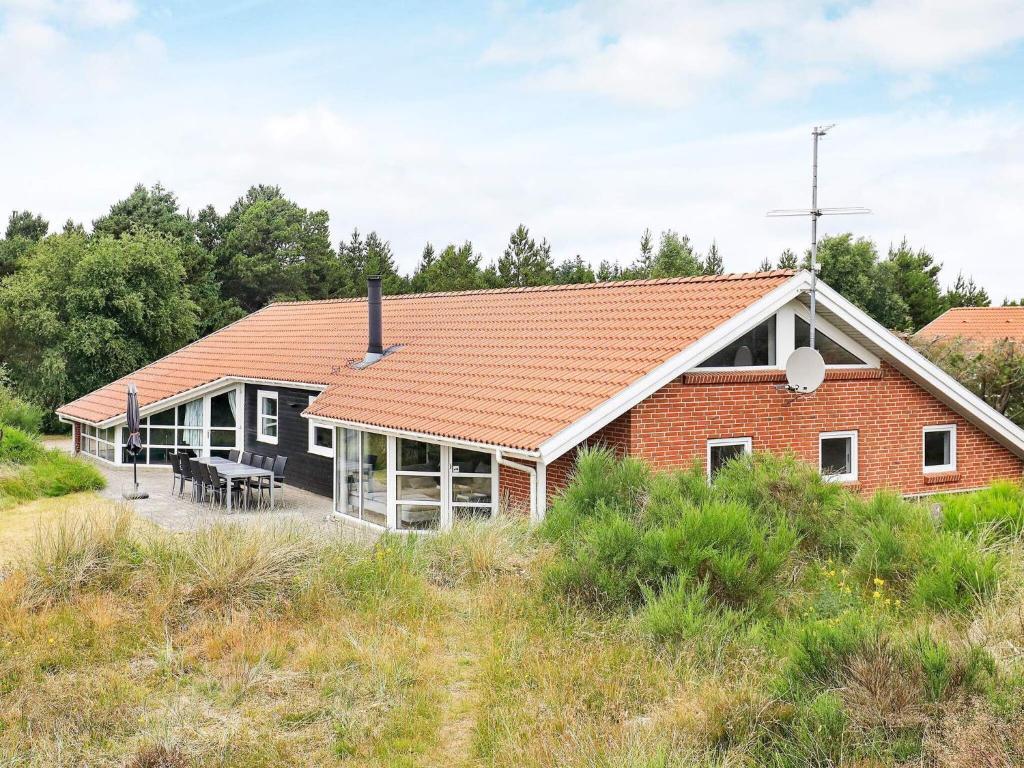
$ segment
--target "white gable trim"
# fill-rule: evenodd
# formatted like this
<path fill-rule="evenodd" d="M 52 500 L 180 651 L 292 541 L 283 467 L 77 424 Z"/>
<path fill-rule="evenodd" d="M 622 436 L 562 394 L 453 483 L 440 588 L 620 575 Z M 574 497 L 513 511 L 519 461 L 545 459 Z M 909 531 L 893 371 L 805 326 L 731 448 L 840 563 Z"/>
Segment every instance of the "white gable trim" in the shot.
<path fill-rule="evenodd" d="M 792 278 L 599 406 L 586 415 L 545 442 L 539 449 L 543 462 L 549 463 L 573 448 L 603 427 L 705 359 L 729 340 L 761 322 L 810 288 L 810 272 L 802 271 Z M 1019 456 L 1024 457 L 1024 430 L 996 411 L 937 366 L 929 361 L 831 288 L 818 281 L 818 301 L 882 351 L 884 356 L 911 378 Z M 862 345 L 856 345 L 851 351 L 864 351 Z M 840 334 L 846 341 L 848 334 Z M 872 362 L 878 357 L 870 355 Z"/>
<path fill-rule="evenodd" d="M 771 291 L 753 304 L 683 350 L 593 410 L 581 419 L 565 428 L 541 445 L 539 450 L 542 460 L 549 463 L 568 451 L 625 412 L 703 360 L 731 339 L 768 318 L 810 285 L 810 273 L 801 272 Z"/>

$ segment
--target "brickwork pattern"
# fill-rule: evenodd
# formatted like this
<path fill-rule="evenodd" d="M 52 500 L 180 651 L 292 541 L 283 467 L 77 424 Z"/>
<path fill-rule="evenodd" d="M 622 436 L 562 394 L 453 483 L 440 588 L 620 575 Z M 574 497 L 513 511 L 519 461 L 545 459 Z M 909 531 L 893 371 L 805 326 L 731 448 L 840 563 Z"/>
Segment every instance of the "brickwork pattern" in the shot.
<path fill-rule="evenodd" d="M 742 374 L 691 374 L 680 377 L 631 410 L 631 454 L 646 458 L 655 468 L 676 468 L 688 465 L 696 458 L 705 464 L 707 439 L 750 436 L 754 451 L 791 452 L 817 466 L 819 432 L 858 431 L 858 487 L 866 493 L 886 487 L 908 494 L 975 488 L 1001 478 L 1021 478 L 1022 461 L 891 366 L 883 363 L 880 371 L 833 371 L 819 390 L 811 395 L 797 395 L 784 390 L 783 374 Z M 957 425 L 957 472 L 926 476 L 922 466 L 922 430 L 926 425 Z"/>

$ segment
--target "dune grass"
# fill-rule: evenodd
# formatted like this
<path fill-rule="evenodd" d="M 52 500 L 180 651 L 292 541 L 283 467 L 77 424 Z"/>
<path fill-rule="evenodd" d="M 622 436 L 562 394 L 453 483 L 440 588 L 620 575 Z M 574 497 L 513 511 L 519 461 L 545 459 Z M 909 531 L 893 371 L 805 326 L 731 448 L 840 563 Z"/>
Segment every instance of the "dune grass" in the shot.
<path fill-rule="evenodd" d="M 668 766 L 1013 766 L 1024 760 L 1024 621 L 1024 553 L 1010 507 L 985 511 L 985 494 L 1020 500 L 1018 487 L 1000 487 L 934 510 L 890 496 L 855 500 L 788 459 L 758 457 L 732 463 L 710 487 L 697 471 L 662 475 L 596 450 L 583 457 L 575 480 L 539 532 L 514 519 L 470 523 L 433 538 L 384 537 L 371 546 L 294 528 L 250 529 L 227 525 L 174 535 L 141 524 L 125 509 L 93 497 L 50 519 L 0 584 L 0 764 L 22 766 Z"/>

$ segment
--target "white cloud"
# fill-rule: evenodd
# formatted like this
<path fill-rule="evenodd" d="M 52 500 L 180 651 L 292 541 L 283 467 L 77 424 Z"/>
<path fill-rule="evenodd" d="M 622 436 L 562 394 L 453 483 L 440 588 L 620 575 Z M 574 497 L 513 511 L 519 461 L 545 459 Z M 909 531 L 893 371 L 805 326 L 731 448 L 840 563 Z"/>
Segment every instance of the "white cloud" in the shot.
<path fill-rule="evenodd" d="M 138 14 L 138 10 L 133 0 L 74 0 L 70 5 L 71 12 L 78 23 L 87 27 L 106 27 L 119 25 L 134 19 Z"/>
<path fill-rule="evenodd" d="M 838 6 L 806 0 L 796 2 L 737 0 L 733 2 L 636 0 L 611 4 L 600 0 L 579 0 L 574 6 L 524 17 L 519 11 L 505 36 L 489 47 L 483 61 L 530 66 L 529 80 L 558 89 L 600 94 L 628 102 L 672 106 L 687 104 L 729 77 L 745 81 L 754 94 L 789 98 L 801 89 L 852 77 L 870 68 L 907 78 L 905 87 L 918 89 L 929 84 L 928 75 L 946 72 L 1024 40 L 1024 5 L 1017 0 L 976 0 L 970 4 L 953 0 L 883 0 Z"/>

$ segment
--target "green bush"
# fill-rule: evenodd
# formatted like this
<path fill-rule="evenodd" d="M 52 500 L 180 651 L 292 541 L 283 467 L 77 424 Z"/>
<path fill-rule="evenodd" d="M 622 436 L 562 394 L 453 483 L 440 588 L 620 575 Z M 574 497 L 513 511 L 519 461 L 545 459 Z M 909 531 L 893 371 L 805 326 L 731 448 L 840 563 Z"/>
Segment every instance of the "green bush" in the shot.
<path fill-rule="evenodd" d="M 7 382 L 5 372 L 0 368 L 0 427 L 6 425 L 17 428 L 29 433 L 38 433 L 41 428 L 45 412 L 42 408 L 17 396 Z"/>
<path fill-rule="evenodd" d="M 667 583 L 705 584 L 712 598 L 734 608 L 767 599 L 772 593 L 776 577 L 796 546 L 796 535 L 783 513 L 757 513 L 742 501 L 717 498 L 695 471 L 652 474 L 644 464 L 634 459 L 619 459 L 606 449 L 590 449 L 579 453 L 574 480 L 557 500 L 544 526 L 544 534 L 559 543 L 561 555 L 546 572 L 548 586 L 575 600 L 601 606 L 641 604 L 647 594 L 656 595 Z"/>
<path fill-rule="evenodd" d="M 973 539 L 962 535 L 942 532 L 936 535 L 925 547 L 922 554 L 923 566 L 916 577 L 912 589 L 912 595 L 919 604 L 929 608 L 952 611 L 964 611 L 992 593 L 998 583 L 1000 566 L 997 554 L 982 551 Z"/>
<path fill-rule="evenodd" d="M 651 592 L 646 595 L 646 603 L 640 614 L 641 624 L 648 633 L 657 640 L 664 642 L 672 641 L 677 642 L 696 641 L 705 648 L 716 648 L 729 639 L 742 625 L 747 617 L 746 613 L 716 604 L 710 596 L 707 581 L 691 588 L 684 578 L 680 578 L 657 594 Z"/>
<path fill-rule="evenodd" d="M 984 529 L 988 530 L 999 537 L 1019 537 L 1024 530 L 1024 489 L 1019 484 L 1007 482 L 999 482 L 986 489 L 968 494 L 951 495 L 940 499 L 944 526 L 947 530 L 964 534 L 974 534 Z"/>
<path fill-rule="evenodd" d="M 924 691 L 929 701 L 936 703 L 947 700 L 959 691 L 976 692 L 983 677 L 995 673 L 994 660 L 984 649 L 974 645 L 963 648 L 954 648 L 937 640 L 926 632 L 920 632 L 910 640 L 905 652 L 905 663 L 909 669 L 919 671 L 923 682 Z"/>
<path fill-rule="evenodd" d="M 35 437 L 16 427 L 0 425 L 0 463 L 6 462 L 20 465 L 28 464 L 41 458 L 45 451 Z"/>
<path fill-rule="evenodd" d="M 56 450 L 43 451 L 40 457 L 31 463 L 23 466 L 12 472 L 0 475 L 0 505 L 6 500 L 22 502 L 41 497 L 55 497 L 88 490 L 98 490 L 104 487 L 105 479 L 96 467 L 82 460 L 75 458 Z"/>
<path fill-rule="evenodd" d="M 850 612 L 832 621 L 814 620 L 796 627 L 786 667 L 783 672 L 782 683 L 784 691 L 817 690 L 834 688 L 839 685 L 848 663 L 854 655 L 878 644 L 882 631 L 882 626 L 876 618 L 863 613 Z"/>

